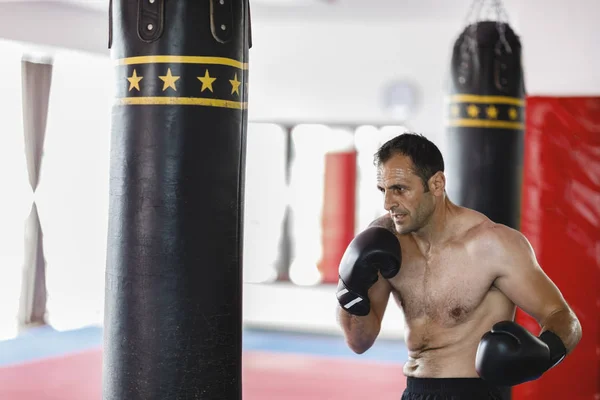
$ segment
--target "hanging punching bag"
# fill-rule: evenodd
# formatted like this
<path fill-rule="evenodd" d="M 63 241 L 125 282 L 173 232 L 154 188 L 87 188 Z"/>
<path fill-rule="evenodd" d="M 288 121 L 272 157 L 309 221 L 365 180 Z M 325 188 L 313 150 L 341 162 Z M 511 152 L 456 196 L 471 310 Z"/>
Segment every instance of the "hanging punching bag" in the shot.
<path fill-rule="evenodd" d="M 110 8 L 110 45 L 115 64 L 115 103 L 113 107 L 110 165 L 110 191 L 103 363 L 103 400 L 241 399 L 242 279 L 241 263 L 243 179 L 247 106 L 247 58 L 250 45 L 248 0 L 112 0 Z"/>
<path fill-rule="evenodd" d="M 518 229 L 519 219 L 523 149 L 525 93 L 521 60 L 521 45 L 519 39 L 507 23 L 492 21 L 480 21 L 468 26 L 460 35 L 454 45 L 452 54 L 449 95 L 446 102 L 447 122 L 448 171 L 449 195 L 457 204 L 477 210 L 496 222 Z"/>

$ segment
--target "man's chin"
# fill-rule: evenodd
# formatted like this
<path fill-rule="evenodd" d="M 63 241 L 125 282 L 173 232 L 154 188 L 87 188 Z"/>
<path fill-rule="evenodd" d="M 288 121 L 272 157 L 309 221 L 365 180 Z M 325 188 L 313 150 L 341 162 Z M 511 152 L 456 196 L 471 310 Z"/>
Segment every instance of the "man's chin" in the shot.
<path fill-rule="evenodd" d="M 410 227 L 404 224 L 402 224 L 394 223 L 394 227 L 397 234 L 398 233 L 399 235 L 403 235 L 411 232 Z"/>

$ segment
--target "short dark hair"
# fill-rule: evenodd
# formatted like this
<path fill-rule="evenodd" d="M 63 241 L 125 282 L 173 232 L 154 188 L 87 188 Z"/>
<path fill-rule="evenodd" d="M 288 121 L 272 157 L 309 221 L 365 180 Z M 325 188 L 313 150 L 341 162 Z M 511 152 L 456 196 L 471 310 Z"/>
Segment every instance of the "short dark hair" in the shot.
<path fill-rule="evenodd" d="M 439 171 L 444 171 L 444 162 L 442 154 L 436 145 L 421 134 L 409 132 L 397 136 L 391 139 L 382 145 L 374 156 L 374 162 L 376 166 L 379 166 L 387 161 L 394 155 L 399 154 L 409 157 L 414 165 L 415 173 L 422 179 L 425 189 L 428 189 L 427 182 L 433 175 Z"/>

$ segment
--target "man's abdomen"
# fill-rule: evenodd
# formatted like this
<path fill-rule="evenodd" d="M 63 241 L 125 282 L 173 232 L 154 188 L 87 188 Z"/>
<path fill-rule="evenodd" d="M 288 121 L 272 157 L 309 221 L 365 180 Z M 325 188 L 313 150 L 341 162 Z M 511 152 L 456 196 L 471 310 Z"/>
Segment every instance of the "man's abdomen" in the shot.
<path fill-rule="evenodd" d="M 409 357 L 404 367 L 404 372 L 407 376 L 439 378 L 448 377 L 478 377 L 475 368 L 475 358 L 477 347 L 481 338 L 497 321 L 510 320 L 514 317 L 514 306 L 500 291 L 494 290 L 487 294 L 481 304 L 460 320 L 442 319 L 436 319 L 426 315 L 416 318 L 406 318 L 406 325 L 405 340 L 409 353 Z"/>

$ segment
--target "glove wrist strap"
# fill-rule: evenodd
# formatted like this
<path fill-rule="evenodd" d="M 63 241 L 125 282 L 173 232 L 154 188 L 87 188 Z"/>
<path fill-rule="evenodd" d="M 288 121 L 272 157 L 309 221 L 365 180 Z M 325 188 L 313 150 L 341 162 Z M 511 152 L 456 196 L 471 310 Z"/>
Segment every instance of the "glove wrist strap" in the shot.
<path fill-rule="evenodd" d="M 368 298 L 364 298 L 359 295 L 346 286 L 345 282 L 340 278 L 337 289 L 336 295 L 339 302 L 343 309 L 349 313 L 354 315 L 361 316 L 365 316 L 369 314 L 370 310 L 370 303 Z"/>
<path fill-rule="evenodd" d="M 550 331 L 544 331 L 539 337 L 542 341 L 548 345 L 550 354 L 550 364 L 548 369 L 552 368 L 558 364 L 565 358 L 566 354 L 566 348 L 559 336 L 554 333 Z"/>

